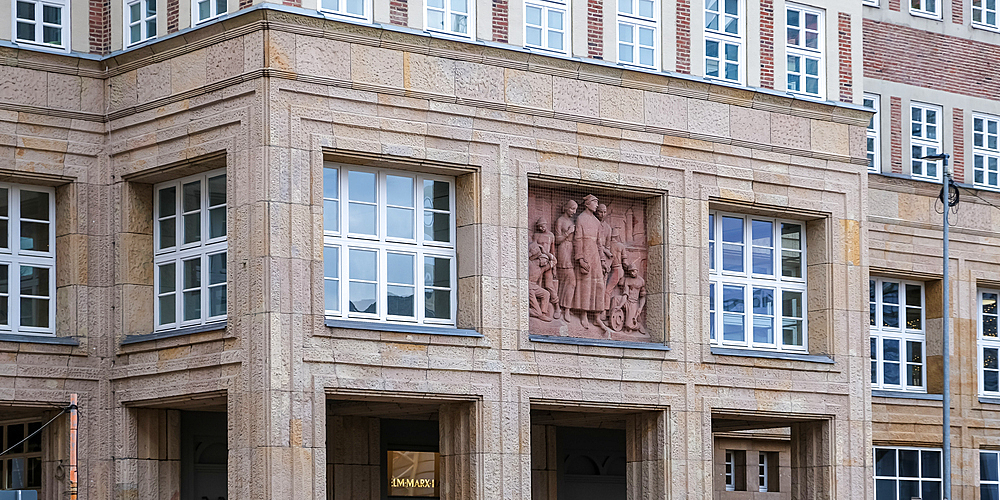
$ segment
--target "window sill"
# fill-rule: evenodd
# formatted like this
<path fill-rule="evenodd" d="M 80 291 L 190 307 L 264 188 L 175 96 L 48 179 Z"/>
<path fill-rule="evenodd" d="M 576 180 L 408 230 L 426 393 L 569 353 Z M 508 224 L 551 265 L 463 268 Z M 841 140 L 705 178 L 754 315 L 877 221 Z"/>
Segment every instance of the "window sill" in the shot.
<path fill-rule="evenodd" d="M 765 351 L 746 349 L 715 347 L 711 347 L 711 354 L 723 356 L 736 356 L 760 358 L 799 361 L 827 364 L 835 364 L 834 360 L 828 356 L 769 351 Z"/>
<path fill-rule="evenodd" d="M 529 341 L 533 342 L 563 344 L 583 346 L 594 346 L 618 348 L 647 350 L 664 351 L 671 351 L 668 345 L 651 342 L 635 342 L 597 339 L 566 337 L 543 335 L 529 335 Z"/>
<path fill-rule="evenodd" d="M 223 321 L 208 324 L 186 327 L 139 335 L 127 335 L 121 344 L 124 345 L 169 338 L 210 331 L 222 330 L 227 327 L 227 322 Z"/>
<path fill-rule="evenodd" d="M 987 397 L 981 396 L 977 398 L 980 403 L 991 404 L 1000 404 L 1000 398 L 996 397 Z"/>
<path fill-rule="evenodd" d="M 444 326 L 434 326 L 410 324 L 387 323 L 332 319 L 327 318 L 325 321 L 326 326 L 332 328 L 352 329 L 417 334 L 439 335 L 463 337 L 483 337 L 483 335 L 474 329 L 462 329 Z"/>
<path fill-rule="evenodd" d="M 872 397 L 896 398 L 903 399 L 913 399 L 937 401 L 943 401 L 943 395 L 939 394 L 931 394 L 900 391 L 884 390 L 872 390 L 871 393 Z"/>
<path fill-rule="evenodd" d="M 79 346 L 79 341 L 72 337 L 63 337 L 47 335 L 32 335 L 12 334 L 0 333 L 0 342 L 40 343 L 45 344 Z"/>

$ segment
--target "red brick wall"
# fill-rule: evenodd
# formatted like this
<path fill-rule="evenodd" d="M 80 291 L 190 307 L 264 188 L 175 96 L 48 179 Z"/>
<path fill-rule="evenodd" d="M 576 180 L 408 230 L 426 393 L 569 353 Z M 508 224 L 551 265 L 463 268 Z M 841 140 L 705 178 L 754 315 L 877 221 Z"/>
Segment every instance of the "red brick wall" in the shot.
<path fill-rule="evenodd" d="M 893 11 L 900 11 L 900 0 L 889 0 L 888 5 L 889 3 L 889 9 Z M 957 0 L 955 1 L 959 1 L 961 0 Z"/>
<path fill-rule="evenodd" d="M 865 77 L 930 88 L 976 97 L 996 99 L 1000 92 L 1000 46 L 961 38 L 932 33 L 899 25 L 882 23 L 865 19 L 863 23 L 863 60 Z"/>
<path fill-rule="evenodd" d="M 890 136 L 891 144 L 890 150 L 891 172 L 902 174 L 902 117 L 901 98 L 897 97 L 890 97 Z"/>
<path fill-rule="evenodd" d="M 963 7 L 966 0 L 951 0 L 952 14 L 952 22 L 959 25 L 964 24 L 963 13 Z"/>
<path fill-rule="evenodd" d="M 179 0 L 167 0 L 167 33 L 173 33 L 179 31 Z"/>
<path fill-rule="evenodd" d="M 243 9 L 252 6 L 253 2 L 253 0 L 240 0 L 239 3 L 239 9 Z"/>
<path fill-rule="evenodd" d="M 390 0 L 390 22 L 395 25 L 406 26 L 408 25 L 408 0 Z"/>
<path fill-rule="evenodd" d="M 677 15 L 676 38 L 676 67 L 675 69 L 678 73 L 691 74 L 690 48 L 691 38 L 691 21 L 690 0 L 676 0 Z"/>
<path fill-rule="evenodd" d="M 954 179 L 959 182 L 964 182 L 964 110 L 959 108 L 953 108 L 953 140 L 952 157 L 951 159 L 954 171 Z"/>
<path fill-rule="evenodd" d="M 760 35 L 761 39 L 760 44 L 760 86 L 764 88 L 774 89 L 774 13 L 773 0 L 760 0 Z"/>
<path fill-rule="evenodd" d="M 587 5 L 587 29 L 588 57 L 596 59 L 603 59 L 603 0 L 588 0 Z"/>
<path fill-rule="evenodd" d="M 299 7 L 302 5 L 301 0 L 283 0 L 283 4 L 288 6 Z"/>
<path fill-rule="evenodd" d="M 89 0 L 89 49 L 91 53 L 100 54 L 105 54 L 110 52 L 110 40 L 111 36 L 110 21 L 110 0 Z"/>
<path fill-rule="evenodd" d="M 508 4 L 508 0 L 493 0 L 492 5 L 492 36 L 493 41 L 504 43 L 508 43 L 508 15 L 509 9 Z"/>
<path fill-rule="evenodd" d="M 846 13 L 838 13 L 838 45 L 839 67 L 839 99 L 843 102 L 853 102 L 853 77 L 852 62 L 851 27 L 851 16 Z"/>

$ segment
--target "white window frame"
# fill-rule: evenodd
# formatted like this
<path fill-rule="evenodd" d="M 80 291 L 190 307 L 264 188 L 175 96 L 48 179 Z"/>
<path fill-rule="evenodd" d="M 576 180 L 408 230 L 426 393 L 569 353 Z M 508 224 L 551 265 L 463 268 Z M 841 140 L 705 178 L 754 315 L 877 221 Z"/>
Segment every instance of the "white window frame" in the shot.
<path fill-rule="evenodd" d="M 30 40 L 17 38 L 18 31 L 17 26 L 18 22 L 17 9 L 18 0 L 12 0 L 11 23 L 12 30 L 11 35 L 14 42 L 18 44 L 29 44 L 33 46 L 48 48 L 67 53 L 70 49 L 70 2 L 66 0 L 20 0 L 20 3 L 34 4 L 35 9 L 34 13 L 35 33 L 35 38 Z M 59 26 L 61 41 L 60 45 L 43 43 L 44 38 L 43 29 L 47 26 Z M 60 8 L 60 24 L 56 25 L 44 23 L 43 11 L 45 6 L 56 7 Z"/>
<path fill-rule="evenodd" d="M 215 315 L 210 314 L 210 289 L 222 287 L 228 308 L 228 276 L 220 283 L 211 283 L 210 258 L 221 254 L 228 274 L 228 220 L 223 236 L 211 237 L 211 212 L 222 209 L 224 217 L 228 217 L 228 183 L 226 203 L 211 206 L 207 180 L 227 175 L 224 168 L 158 184 L 153 188 L 154 202 L 153 214 L 154 230 L 154 322 L 156 331 L 167 330 L 221 322 L 227 320 L 227 312 Z M 197 242 L 184 243 L 184 214 L 193 215 L 194 211 L 184 212 L 183 207 L 183 185 L 200 181 L 200 197 L 199 212 L 200 236 Z M 200 284 L 196 287 L 184 287 L 183 262 L 200 259 Z M 200 294 L 200 317 L 193 319 L 184 319 L 184 293 L 198 290 Z M 161 218 L 161 203 L 160 190 L 176 188 L 174 215 Z M 172 218 L 175 222 L 174 246 L 161 248 L 161 222 Z M 174 322 L 161 323 L 161 299 L 171 295 L 174 299 Z M 161 286 L 161 266 L 174 264 L 174 289 L 165 292 Z"/>
<path fill-rule="evenodd" d="M 27 461 L 31 459 L 38 459 L 38 468 L 42 468 L 42 457 L 46 444 L 43 434 L 44 430 L 38 434 L 39 449 L 35 451 L 27 451 L 31 439 L 23 442 L 21 452 L 12 452 L 0 456 L 0 478 L 0 490 L 7 490 L 14 489 L 14 484 L 6 484 L 7 475 L 9 471 L 8 467 L 13 467 L 12 462 L 19 459 L 24 461 L 25 473 L 27 469 Z M 18 442 L 8 442 L 6 427 L 11 426 L 22 426 L 24 439 L 33 431 L 32 427 L 43 428 L 43 422 L 37 419 L 18 419 L 7 421 L 0 421 L 0 452 L 8 449 Z M 41 483 L 36 486 L 21 485 L 18 489 L 40 491 L 45 483 L 45 476 L 40 471 Z"/>
<path fill-rule="evenodd" d="M 659 26 L 660 12 L 660 0 L 618 0 L 615 5 L 616 15 L 615 34 L 617 43 L 616 48 L 617 62 L 626 65 L 657 69 L 660 65 L 660 51 L 659 46 L 660 30 Z M 643 30 L 652 31 L 651 44 L 645 44 L 641 42 Z M 651 16 L 644 16 L 638 12 L 643 3 L 651 5 Z M 651 61 L 648 65 L 641 61 L 643 50 L 648 50 L 652 52 Z M 623 46 L 629 47 L 632 60 L 630 61 L 623 58 Z M 629 31 L 632 41 L 627 41 L 623 35 L 625 28 Z M 632 12 L 623 12 L 621 8 L 623 4 L 627 4 Z"/>
<path fill-rule="evenodd" d="M 151 2 L 156 9 L 156 0 L 124 0 L 123 5 L 123 36 L 126 47 L 137 45 L 149 40 L 156 38 L 156 34 L 155 30 L 159 22 L 156 10 L 151 16 L 147 16 L 147 4 Z M 140 4 L 140 20 L 132 20 L 130 7 L 135 4 Z M 140 39 L 137 41 L 131 41 L 131 27 L 136 24 L 140 30 Z M 151 20 L 154 24 L 154 33 L 149 33 L 149 23 Z"/>
<path fill-rule="evenodd" d="M 785 10 L 786 34 L 786 89 L 789 93 L 815 99 L 824 99 L 826 95 L 825 38 L 825 12 L 822 10 L 789 3 Z M 811 76 L 805 73 L 807 60 L 815 60 L 817 67 L 817 92 L 812 93 L 805 90 L 807 78 Z M 813 31 L 806 28 L 804 18 L 808 15 L 817 15 L 816 39 L 817 47 L 808 47 L 806 41 L 806 32 Z M 793 90 L 787 85 L 792 72 L 788 60 L 794 57 L 799 59 L 798 67 L 800 71 L 796 73 L 800 81 L 800 90 Z M 799 13 L 800 26 L 793 27 L 787 24 L 789 10 Z M 794 28 L 798 30 L 800 35 L 798 44 L 790 44 L 786 32 Z"/>
<path fill-rule="evenodd" d="M 995 190 L 1000 189 L 1000 117 L 978 113 L 973 113 L 973 182 L 976 187 Z"/>
<path fill-rule="evenodd" d="M 936 160 L 918 160 L 914 158 L 913 148 L 920 148 L 922 157 L 941 153 L 943 145 L 944 119 L 943 107 L 936 105 L 916 102 L 912 102 L 910 106 L 909 122 L 910 128 L 910 148 L 909 153 L 910 157 L 911 177 L 921 179 L 937 181 L 941 181 L 941 165 Z M 915 110 L 920 110 L 921 120 L 917 122 L 912 118 Z M 931 124 L 928 119 L 928 112 L 934 112 L 936 122 Z M 920 124 L 920 135 L 914 135 L 913 128 L 915 123 Z M 928 125 L 932 126 L 936 137 L 930 138 L 928 132 Z M 927 175 L 928 169 L 933 169 L 936 175 Z M 916 171 L 919 166 L 920 173 Z"/>
<path fill-rule="evenodd" d="M 942 0 L 916 0 L 919 1 L 921 6 L 918 8 L 913 8 L 912 2 L 908 2 L 909 11 L 912 16 L 923 17 L 937 20 L 941 20 L 941 4 Z M 927 9 L 927 4 L 932 2 L 935 6 L 935 10 L 932 11 Z M 953 0 L 957 2 L 962 0 Z"/>
<path fill-rule="evenodd" d="M 910 500 L 911 497 L 899 498 L 899 481 L 918 482 L 919 496 L 923 494 L 922 486 L 924 482 L 940 484 L 938 490 L 943 494 L 942 478 L 923 477 L 924 467 L 924 453 L 938 453 L 938 473 L 940 477 L 943 473 L 942 455 L 941 448 L 896 447 L 892 446 L 873 446 L 873 472 L 875 488 L 872 493 L 877 496 L 879 481 L 894 481 L 895 500 Z M 917 468 L 920 476 L 902 476 L 899 467 L 899 460 L 900 452 L 917 452 L 918 460 Z M 879 450 L 894 450 L 894 464 L 895 474 L 891 476 L 887 475 L 879 475 L 878 465 L 876 459 Z M 929 498 L 924 498 L 921 500 L 936 500 Z"/>
<path fill-rule="evenodd" d="M 738 33 L 729 33 L 721 29 L 725 23 L 725 0 L 718 0 L 718 10 L 714 11 L 709 10 L 709 5 L 714 0 L 704 0 L 705 27 L 703 31 L 704 35 L 703 73 L 706 78 L 734 83 L 741 85 L 745 83 L 746 68 L 745 43 L 746 30 L 745 19 L 745 0 L 735 0 L 737 4 L 736 24 Z M 726 45 L 736 46 L 737 56 L 737 69 L 738 77 L 736 80 L 724 77 L 726 60 L 724 56 Z M 718 75 L 709 75 L 709 68 L 708 43 L 717 43 L 719 48 L 718 57 L 714 58 L 719 64 L 717 71 Z M 708 26 L 708 21 L 713 14 L 718 16 L 718 28 L 712 30 Z"/>
<path fill-rule="evenodd" d="M 730 450 L 725 451 L 724 471 L 725 491 L 735 491 L 735 469 L 734 452 Z"/>
<path fill-rule="evenodd" d="M 996 486 L 995 490 L 1000 490 L 1000 481 L 994 480 L 987 480 L 983 478 L 981 472 L 979 476 L 980 492 L 980 496 L 977 498 L 988 498 L 983 492 L 985 488 L 983 487 Z M 980 458 L 979 471 L 984 469 L 983 459 L 985 455 L 993 455 L 994 459 L 994 463 L 1000 465 L 1000 452 L 992 450 L 980 450 L 979 454 Z M 994 477 L 1000 478 L 1000 470 L 994 470 Z"/>
<path fill-rule="evenodd" d="M 862 4 L 865 5 L 877 8 L 879 7 L 879 0 L 862 0 Z"/>
<path fill-rule="evenodd" d="M 0 216 L 0 220 L 6 219 L 7 229 L 6 240 L 1 242 L 5 247 L 0 249 L 0 265 L 7 265 L 7 294 L 0 294 L 0 300 L 8 300 L 8 325 L 0 325 L 0 332 L 24 335 L 55 335 L 56 300 L 55 209 L 55 193 L 53 188 L 36 186 L 0 183 L 0 189 L 6 189 L 8 216 Z M 48 327 L 27 326 L 21 325 L 21 300 L 20 271 L 21 267 L 48 269 L 48 295 L 26 296 L 28 298 L 48 300 Z M 48 251 L 24 250 L 20 248 L 22 222 L 48 223 Z M 20 203 L 22 191 L 45 193 L 48 197 L 48 207 L 49 217 L 47 221 L 36 219 L 22 219 Z"/>
<path fill-rule="evenodd" d="M 714 286 L 714 303 L 710 305 L 711 330 L 716 333 L 709 338 L 713 344 L 723 347 L 789 352 L 808 352 L 806 232 L 806 224 L 800 221 L 713 211 L 710 215 L 710 234 L 709 242 L 710 262 L 710 287 Z M 743 220 L 743 241 L 742 246 L 743 272 L 723 270 L 723 251 L 725 244 L 722 232 L 723 218 L 739 218 Z M 743 287 L 743 311 L 729 313 L 743 316 L 743 339 L 739 341 L 725 339 L 724 320 L 727 313 L 724 306 L 725 289 Z M 752 233 L 752 224 L 754 220 L 772 223 L 772 247 L 753 246 Z M 753 252 L 755 248 L 770 249 L 772 253 L 772 274 L 758 274 L 753 272 Z M 768 289 L 772 291 L 772 315 L 763 315 L 753 312 L 754 289 Z M 754 337 L 754 317 L 771 317 L 773 343 L 755 342 Z M 799 254 L 801 277 L 785 277 L 782 271 L 782 255 L 784 251 Z M 799 250 L 782 249 L 781 229 L 783 224 L 799 226 Z M 784 344 L 784 321 L 801 321 L 801 345 Z M 785 313 L 783 307 L 785 293 L 800 294 L 799 318 Z"/>
<path fill-rule="evenodd" d="M 866 93 L 863 95 L 864 105 L 873 108 L 875 112 L 866 128 L 866 149 L 869 161 L 868 172 L 881 173 L 881 154 L 880 131 L 881 127 L 880 96 L 876 94 Z"/>
<path fill-rule="evenodd" d="M 407 324 L 448 327 L 456 325 L 457 305 L 457 279 L 455 178 L 409 171 L 370 168 L 352 165 L 326 163 L 324 173 L 336 169 L 337 191 L 324 189 L 324 211 L 337 206 L 337 228 L 330 228 L 324 223 L 324 255 L 336 248 L 338 261 L 334 267 L 328 262 L 324 262 L 324 290 L 327 285 L 336 287 L 339 299 L 335 304 L 339 309 L 324 308 L 326 318 L 400 324 Z M 348 171 L 376 174 L 376 235 L 356 234 L 349 231 L 350 203 Z M 407 177 L 414 179 L 414 238 L 392 238 L 387 235 L 387 176 Z M 372 283 L 376 283 L 377 308 L 374 314 L 350 310 L 350 250 L 377 251 L 377 277 Z M 414 255 L 414 316 L 394 316 L 388 314 L 388 268 L 387 257 L 389 253 Z M 429 257 L 449 259 L 449 286 L 450 310 L 448 319 L 426 317 L 425 292 L 436 288 L 424 282 L 424 259 Z M 423 195 L 424 181 L 446 182 L 449 190 L 449 242 L 425 239 L 422 222 L 429 213 L 444 213 L 425 206 Z"/>
<path fill-rule="evenodd" d="M 870 324 L 870 345 L 872 369 L 875 376 L 871 382 L 872 389 L 921 393 L 926 393 L 926 297 L 924 283 L 872 276 L 870 280 L 869 306 Z M 884 380 L 885 358 L 885 342 L 897 342 L 898 350 L 898 359 L 888 361 L 899 365 L 899 384 L 886 384 Z M 883 298 L 884 284 L 897 284 L 898 303 L 885 303 Z M 920 309 L 920 328 L 908 328 L 906 323 L 907 309 Z M 885 307 L 897 307 L 898 327 L 885 326 Z M 908 359 L 906 354 L 910 343 L 920 343 L 920 360 L 917 364 Z M 908 287 L 919 287 L 920 306 L 910 305 L 907 301 Z M 909 369 L 911 365 L 920 367 L 921 384 L 918 386 L 909 384 Z"/>
<path fill-rule="evenodd" d="M 989 331 L 998 331 L 996 326 L 1000 321 L 999 313 L 1000 290 L 992 289 L 980 289 L 977 294 L 977 331 L 978 385 L 979 395 L 989 397 L 1000 397 L 1000 382 L 998 382 L 998 391 L 986 391 L 986 371 L 994 372 L 1000 380 L 1000 332 L 996 335 L 989 335 Z M 986 350 L 996 350 L 991 360 L 987 359 Z M 991 308 L 984 301 L 988 298 L 994 300 Z M 987 326 L 987 320 L 991 320 L 992 326 Z M 987 362 L 994 366 L 987 367 Z"/>
<path fill-rule="evenodd" d="M 971 25 L 975 28 L 979 28 L 994 31 L 1000 30 L 1000 9 L 998 9 L 997 0 L 971 0 Z M 988 2 L 993 1 L 993 9 L 989 8 Z M 993 18 L 992 24 L 988 20 L 991 14 Z M 976 19 L 978 14 L 979 20 Z"/>
<path fill-rule="evenodd" d="M 348 3 L 352 0 L 318 0 L 318 11 L 325 16 L 335 18 L 350 19 L 370 23 L 372 22 L 373 1 L 369 0 L 357 0 L 361 3 L 362 13 L 350 12 Z"/>
<path fill-rule="evenodd" d="M 768 454 L 762 451 L 757 455 L 759 456 L 758 467 L 758 492 L 769 492 L 768 475 Z"/>
<path fill-rule="evenodd" d="M 424 2 L 424 26 L 426 31 L 448 35 L 465 39 L 475 39 L 475 18 L 476 4 L 474 0 L 465 0 L 467 13 L 454 10 L 453 3 L 461 0 L 430 0 Z M 450 22 L 453 15 L 466 15 L 466 33 L 461 32 L 450 29 L 451 24 Z M 429 11 L 440 11 L 444 17 L 443 28 L 431 27 Z M 432 5 L 432 1 L 438 1 L 440 5 Z"/>
<path fill-rule="evenodd" d="M 225 15 L 229 12 L 228 0 L 191 0 L 191 13 L 192 25 L 202 24 L 218 18 Z M 210 14 L 207 18 L 199 18 L 199 4 L 203 2 L 208 2 Z M 226 10 L 221 12 L 218 11 L 218 3 L 223 2 L 226 6 Z"/>
<path fill-rule="evenodd" d="M 565 55 L 569 55 L 569 37 L 570 7 L 568 2 L 556 0 L 529 0 L 524 3 L 523 13 L 524 17 L 524 47 L 530 50 L 534 50 Z M 537 26 L 528 24 L 528 8 L 541 9 L 541 25 Z M 562 30 L 551 28 L 548 23 L 549 17 L 552 12 L 559 12 L 562 16 Z M 541 31 L 540 44 L 531 44 L 528 40 L 528 31 L 531 27 Z M 549 37 L 550 33 L 560 33 L 562 48 L 552 48 L 549 43 Z"/>

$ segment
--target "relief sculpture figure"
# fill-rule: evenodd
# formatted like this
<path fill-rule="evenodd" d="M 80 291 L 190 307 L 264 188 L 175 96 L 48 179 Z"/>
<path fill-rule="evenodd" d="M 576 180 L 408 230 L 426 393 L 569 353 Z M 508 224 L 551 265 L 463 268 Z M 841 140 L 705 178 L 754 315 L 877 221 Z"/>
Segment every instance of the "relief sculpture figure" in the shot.
<path fill-rule="evenodd" d="M 575 229 L 575 223 L 573 218 L 578 208 L 577 202 L 569 200 L 562 206 L 562 215 L 557 219 L 554 229 L 554 241 L 556 245 L 556 272 L 558 283 L 558 299 L 554 315 L 557 319 L 561 314 L 568 316 L 573 301 L 575 290 L 575 275 L 573 253 L 573 236 Z"/>
<path fill-rule="evenodd" d="M 645 328 L 639 320 L 646 304 L 646 291 L 644 279 L 638 275 L 638 268 L 633 264 L 625 263 L 625 270 L 626 276 L 612 301 L 610 313 L 612 328 L 619 331 L 626 330 L 639 332 L 641 334 L 646 334 Z"/>
<path fill-rule="evenodd" d="M 548 266 L 541 271 L 541 276 L 539 286 L 549 292 L 549 300 L 553 305 L 554 309 L 558 312 L 558 296 L 556 282 L 555 269 L 558 263 L 558 260 L 555 254 L 555 236 L 548 230 L 548 222 L 543 216 L 536 221 L 535 230 L 532 236 L 532 243 L 538 245 L 539 251 L 547 256 L 548 260 Z"/>
<path fill-rule="evenodd" d="M 543 252 L 540 246 L 536 243 L 530 243 L 529 248 L 529 315 L 547 322 L 553 320 L 552 313 L 551 292 L 542 286 L 544 274 L 551 272 L 550 254 Z"/>
<path fill-rule="evenodd" d="M 623 268 L 626 255 L 626 246 L 621 239 L 621 229 L 615 226 L 612 230 L 610 249 L 611 256 L 609 260 L 610 264 L 608 273 L 607 274 L 605 300 L 606 308 L 610 310 L 613 296 L 617 289 L 623 282 L 625 277 L 625 273 Z"/>
<path fill-rule="evenodd" d="M 601 225 L 595 214 L 598 207 L 598 199 L 592 195 L 587 195 L 584 199 L 585 209 L 577 218 L 573 239 L 573 257 L 576 264 L 576 278 L 574 298 L 571 308 L 580 312 L 580 325 L 585 329 L 590 327 L 588 316 L 594 314 L 594 325 L 610 334 L 611 332 L 602 321 L 601 316 L 605 308 L 605 278 L 601 268 L 601 260 L 602 252 L 598 242 Z"/>
<path fill-rule="evenodd" d="M 611 264 L 611 250 L 610 248 L 612 228 L 606 219 L 607 217 L 607 208 L 605 204 L 598 204 L 597 210 L 595 211 L 595 215 L 601 224 L 598 239 L 598 244 L 601 250 L 601 261 L 603 274 L 607 277 Z"/>

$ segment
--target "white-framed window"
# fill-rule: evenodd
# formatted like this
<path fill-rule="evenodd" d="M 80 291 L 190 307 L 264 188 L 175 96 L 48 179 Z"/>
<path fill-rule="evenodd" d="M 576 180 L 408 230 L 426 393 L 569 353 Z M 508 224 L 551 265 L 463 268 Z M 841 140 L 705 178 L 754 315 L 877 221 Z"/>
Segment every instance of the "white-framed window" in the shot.
<path fill-rule="evenodd" d="M 980 290 L 978 296 L 978 344 L 980 373 L 979 374 L 979 394 L 994 397 L 1000 396 L 1000 366 L 997 361 L 1000 357 L 1000 336 L 998 336 L 998 299 L 1000 299 L 1000 290 Z"/>
<path fill-rule="evenodd" d="M 0 457 L 0 490 L 40 490 L 42 486 L 42 432 L 28 438 L 31 434 L 40 429 L 43 425 L 41 421 L 11 421 L 0 423 L 0 451 L 11 449 L 9 452 Z"/>
<path fill-rule="evenodd" d="M 201 23 L 221 16 L 227 13 L 228 9 L 228 5 L 227 0 L 192 0 L 192 18 L 195 24 Z"/>
<path fill-rule="evenodd" d="M 942 136 L 940 122 L 942 111 L 941 107 L 935 105 L 911 103 L 911 175 L 914 177 L 940 181 L 941 175 L 938 161 L 930 160 L 920 160 L 916 158 L 938 154 L 942 149 Z"/>
<path fill-rule="evenodd" d="M 724 472 L 725 487 L 726 491 L 735 491 L 735 471 L 734 452 L 730 450 L 726 450 L 725 455 Z"/>
<path fill-rule="evenodd" d="M 875 500 L 907 500 L 918 497 L 924 500 L 942 500 L 942 458 L 940 449 L 896 447 L 874 447 L 875 469 Z"/>
<path fill-rule="evenodd" d="M 126 46 L 133 45 L 156 37 L 157 27 L 156 4 L 156 0 L 126 0 L 124 8 L 125 16 L 125 28 Z"/>
<path fill-rule="evenodd" d="M 928 17 L 934 19 L 941 19 L 941 14 L 940 9 L 939 0 L 910 0 L 909 10 L 911 15 L 923 17 Z"/>
<path fill-rule="evenodd" d="M 324 167 L 324 281 L 325 311 L 326 317 L 372 321 L 448 326 L 455 325 L 457 294 L 454 178 L 410 172 L 328 164 Z"/>
<path fill-rule="evenodd" d="M 224 169 L 154 185 L 154 288 L 156 296 L 154 303 L 156 330 L 170 329 L 219 322 L 227 318 L 227 268 L 226 173 Z"/>
<path fill-rule="evenodd" d="M 764 452 L 759 452 L 758 473 L 758 492 L 768 492 L 768 454 Z"/>
<path fill-rule="evenodd" d="M 55 219 L 55 194 L 51 188 L 10 184 L 0 184 L 0 331 L 17 334 L 51 335 L 55 333 Z"/>
<path fill-rule="evenodd" d="M 372 8 L 371 3 L 367 0 L 320 0 L 320 5 L 319 10 L 321 13 L 333 16 L 350 18 L 370 22 L 372 18 Z"/>
<path fill-rule="evenodd" d="M 744 29 L 742 15 L 743 4 L 742 0 L 705 0 L 705 77 L 719 79 L 741 84 L 744 80 L 743 48 L 744 42 Z"/>
<path fill-rule="evenodd" d="M 973 176 L 975 186 L 995 189 L 1000 188 L 1000 144 L 998 140 L 1000 133 L 1000 118 L 988 115 L 973 114 L 973 137 L 974 153 Z"/>
<path fill-rule="evenodd" d="M 720 346 L 785 351 L 803 351 L 807 349 L 805 304 L 806 294 L 805 232 L 803 222 L 714 212 L 709 217 L 710 287 L 713 303 L 710 308 L 715 333 L 713 342 Z"/>
<path fill-rule="evenodd" d="M 980 450 L 980 500 L 996 500 L 1000 499 L 1000 471 L 997 470 L 1000 465 L 1000 452 Z"/>
<path fill-rule="evenodd" d="M 925 346 L 925 323 L 924 286 L 920 283 L 872 277 L 870 281 L 870 340 L 872 389 L 926 392 L 926 378 L 924 374 Z"/>
<path fill-rule="evenodd" d="M 657 0 L 617 0 L 618 63 L 653 68 L 659 67 L 658 54 L 658 31 L 659 17 Z"/>
<path fill-rule="evenodd" d="M 879 7 L 879 0 L 862 0 L 862 4 L 869 6 L 875 7 Z"/>
<path fill-rule="evenodd" d="M 997 0 L 971 0 L 972 10 L 972 26 L 994 30 L 998 29 L 997 12 Z"/>
<path fill-rule="evenodd" d="M 471 0 L 427 0 L 425 10 L 425 21 L 427 30 L 467 38 L 473 37 L 475 3 Z"/>
<path fill-rule="evenodd" d="M 881 172 L 881 167 L 880 156 L 881 152 L 880 141 L 880 98 L 878 95 L 865 93 L 863 97 L 864 102 L 864 106 L 874 109 L 875 113 L 872 117 L 866 129 L 866 145 L 868 164 L 868 170 L 871 172 Z"/>
<path fill-rule="evenodd" d="M 786 7 L 786 85 L 789 92 L 809 97 L 820 98 L 825 97 L 825 79 L 823 25 L 824 21 L 823 11 L 790 4 Z"/>
<path fill-rule="evenodd" d="M 13 0 L 13 21 L 14 41 L 68 50 L 69 46 L 69 5 L 67 0 Z"/>
<path fill-rule="evenodd" d="M 525 36 L 524 43 L 525 47 L 564 54 L 568 53 L 567 35 L 568 31 L 568 6 L 566 2 L 555 0 L 532 0 L 525 2 Z"/>

